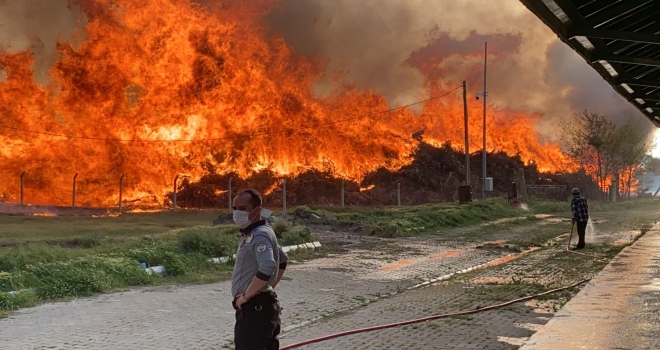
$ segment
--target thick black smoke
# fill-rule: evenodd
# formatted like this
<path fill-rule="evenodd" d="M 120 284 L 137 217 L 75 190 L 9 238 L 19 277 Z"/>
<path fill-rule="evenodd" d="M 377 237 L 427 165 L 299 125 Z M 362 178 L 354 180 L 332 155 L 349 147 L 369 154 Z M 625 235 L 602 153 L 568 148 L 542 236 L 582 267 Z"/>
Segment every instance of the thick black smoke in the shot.
<path fill-rule="evenodd" d="M 488 78 L 489 102 L 496 107 L 544 115 L 538 124 L 543 139 L 558 140 L 561 132 L 558 123 L 560 118 L 569 119 L 578 111 L 585 109 L 610 115 L 618 124 L 631 118 L 643 130 L 653 130 L 652 125 L 643 115 L 620 96 L 576 53 L 558 40 L 554 33 L 517 1 L 506 2 L 485 0 L 441 1 L 429 0 L 283 0 L 281 6 L 265 18 L 273 31 L 283 33 L 288 43 L 301 54 L 321 56 L 327 63 L 327 76 L 314 87 L 321 97 L 333 90 L 332 79 L 341 71 L 343 78 L 363 89 L 385 94 L 391 105 L 406 104 L 427 96 L 423 87 L 425 82 L 439 80 L 454 84 L 467 79 L 471 94 L 482 90 L 483 58 L 483 41 L 489 41 L 489 59 Z"/>
<path fill-rule="evenodd" d="M 35 78 L 38 83 L 45 85 L 49 83 L 50 79 L 48 71 L 59 58 L 55 49 L 58 40 L 62 42 L 72 40 L 78 42 L 83 39 L 81 30 L 87 23 L 86 17 L 80 12 L 78 8 L 70 5 L 68 0 L 0 0 L 0 52 L 14 53 L 32 50 L 35 58 Z"/>

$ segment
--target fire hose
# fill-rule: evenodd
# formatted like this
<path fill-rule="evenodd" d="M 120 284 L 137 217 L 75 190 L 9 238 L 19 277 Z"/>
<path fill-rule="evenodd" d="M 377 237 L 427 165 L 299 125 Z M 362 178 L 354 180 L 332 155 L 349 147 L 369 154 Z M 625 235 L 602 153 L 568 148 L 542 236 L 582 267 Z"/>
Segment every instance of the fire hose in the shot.
<path fill-rule="evenodd" d="M 593 258 L 602 262 L 608 262 L 607 258 L 602 256 L 593 255 L 575 251 L 570 249 L 570 245 L 572 238 L 575 222 L 572 222 L 571 229 L 568 242 L 567 245 L 566 251 L 576 254 L 588 257 Z"/>
<path fill-rule="evenodd" d="M 385 329 L 423 322 L 457 316 L 474 314 L 504 307 L 550 294 L 569 289 L 588 282 L 591 279 L 586 279 L 576 283 L 563 287 L 550 290 L 545 292 L 524 297 L 499 304 L 467 311 L 436 315 L 410 320 L 394 323 L 376 326 L 346 331 L 308 340 L 282 347 L 281 350 L 288 350 L 323 341 L 346 336 L 361 333 Z"/>

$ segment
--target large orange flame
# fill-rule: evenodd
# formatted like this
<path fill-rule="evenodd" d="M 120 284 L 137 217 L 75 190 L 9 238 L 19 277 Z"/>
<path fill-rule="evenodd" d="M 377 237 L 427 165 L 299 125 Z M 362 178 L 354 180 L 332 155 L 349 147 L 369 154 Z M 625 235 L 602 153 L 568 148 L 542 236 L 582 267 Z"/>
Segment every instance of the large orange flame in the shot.
<path fill-rule="evenodd" d="M 33 52 L 0 53 L 0 67 L 7 75 L 0 88 L 0 154 L 0 195 L 13 202 L 18 200 L 20 172 L 25 171 L 26 203 L 70 204 L 72 174 L 78 173 L 78 203 L 84 205 L 117 205 L 120 175 L 125 174 L 124 199 L 149 198 L 160 204 L 175 175 L 185 173 L 196 179 L 206 171 L 235 172 L 245 177 L 266 167 L 282 175 L 293 175 L 310 168 L 330 170 L 339 177 L 357 179 L 381 166 L 394 170 L 410 162 L 408 158 L 416 143 L 410 134 L 425 128 L 424 140 L 438 144 L 448 140 L 460 145 L 463 141 L 463 108 L 460 90 L 425 104 L 419 116 L 407 109 L 377 114 L 388 109 L 385 97 L 344 84 L 338 75 L 336 93 L 322 100 L 313 95 L 309 86 L 324 74 L 323 61 L 295 54 L 281 36 L 268 34 L 261 20 L 278 1 L 202 1 L 204 7 L 189 0 L 74 0 L 88 17 L 84 40 L 77 46 L 67 41 L 58 45 L 60 58 L 51 70 L 52 83 L 48 86 L 37 85 L 33 76 Z M 533 116 L 512 111 L 488 109 L 488 148 L 521 155 L 524 160 L 536 162 L 541 170 L 559 170 L 565 158 L 557 144 L 538 144 Z M 471 150 L 479 150 L 481 143 L 481 102 L 469 99 Z M 435 97 L 461 84 L 435 79 L 422 88 Z M 75 136 L 70 138 L 47 134 Z"/>

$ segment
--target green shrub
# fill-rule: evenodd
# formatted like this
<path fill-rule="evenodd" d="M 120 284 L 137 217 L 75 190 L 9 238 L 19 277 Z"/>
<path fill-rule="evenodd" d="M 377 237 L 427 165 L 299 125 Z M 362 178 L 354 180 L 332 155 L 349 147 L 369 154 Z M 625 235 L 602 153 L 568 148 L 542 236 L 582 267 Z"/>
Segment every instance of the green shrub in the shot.
<path fill-rule="evenodd" d="M 18 290 L 23 289 L 21 282 L 15 275 L 7 272 L 0 272 L 0 292 L 6 292 Z"/>
<path fill-rule="evenodd" d="M 311 232 L 308 227 L 302 226 L 295 226 L 297 227 L 292 227 L 282 233 L 281 237 L 278 237 L 278 243 L 280 246 L 297 245 L 295 244 L 309 243 L 313 241 L 313 238 Z"/>
<path fill-rule="evenodd" d="M 275 233 L 278 240 L 280 240 L 283 234 L 289 230 L 293 225 L 289 222 L 285 220 L 281 219 L 277 219 L 271 226 Z"/>
<path fill-rule="evenodd" d="M 0 310 L 17 310 L 23 307 L 27 307 L 35 304 L 37 298 L 36 295 L 30 292 L 20 293 L 16 295 L 11 295 L 8 293 L 4 293 L 0 292 Z"/>
<path fill-rule="evenodd" d="M 99 293 L 104 292 L 110 289 L 110 279 L 105 272 L 95 270 L 69 266 L 64 261 L 27 268 L 29 272 L 39 279 L 40 284 L 37 288 L 37 294 L 42 299 L 54 299 L 70 297 L 79 297 L 90 296 L 95 293 Z"/>
<path fill-rule="evenodd" d="M 52 246 L 42 243 L 25 245 L 0 249 L 0 271 L 11 271 L 15 269 L 19 269 L 29 264 L 53 262 L 70 259 L 70 249 L 57 246 Z"/>
<path fill-rule="evenodd" d="M 111 289 L 125 287 L 131 285 L 141 285 L 153 283 L 153 278 L 140 269 L 137 263 L 129 258 L 119 257 L 98 256 L 98 257 L 81 258 L 72 261 L 36 264 L 27 266 L 24 271 L 16 272 L 17 277 L 25 288 L 36 287 L 38 296 L 42 299 L 52 299 L 68 297 L 88 296 L 93 294 L 107 291 Z"/>
<path fill-rule="evenodd" d="M 184 252 L 191 253 L 198 253 L 209 257 L 232 256 L 236 249 L 239 239 L 239 233 L 234 230 L 228 233 L 226 228 L 224 231 L 214 228 L 192 228 L 178 233 L 177 238 L 178 245 Z"/>
<path fill-rule="evenodd" d="M 310 230 L 305 226 L 296 226 L 285 220 L 279 219 L 271 225 L 275 233 L 278 240 L 278 244 L 281 246 L 295 245 L 305 243 L 309 243 L 313 241 L 313 237 Z"/>

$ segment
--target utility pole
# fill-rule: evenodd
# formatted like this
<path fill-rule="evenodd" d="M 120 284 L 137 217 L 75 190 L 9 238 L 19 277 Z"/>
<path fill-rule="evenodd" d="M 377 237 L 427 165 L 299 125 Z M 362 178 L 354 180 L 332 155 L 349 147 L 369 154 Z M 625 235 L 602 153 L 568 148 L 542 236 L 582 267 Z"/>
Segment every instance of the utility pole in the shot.
<path fill-rule="evenodd" d="M 466 81 L 463 81 L 463 92 L 464 114 L 464 120 L 465 142 L 465 150 L 466 172 L 466 181 L 465 186 L 471 186 L 470 175 L 470 159 L 469 146 L 468 123 L 468 118 L 467 95 L 467 90 Z"/>
<path fill-rule="evenodd" d="M 487 175 L 486 168 L 486 115 L 487 91 L 486 79 L 487 75 L 487 41 L 485 44 L 484 70 L 484 79 L 483 102 L 483 138 L 482 171 L 482 199 L 485 200 L 486 198 L 486 179 Z"/>

